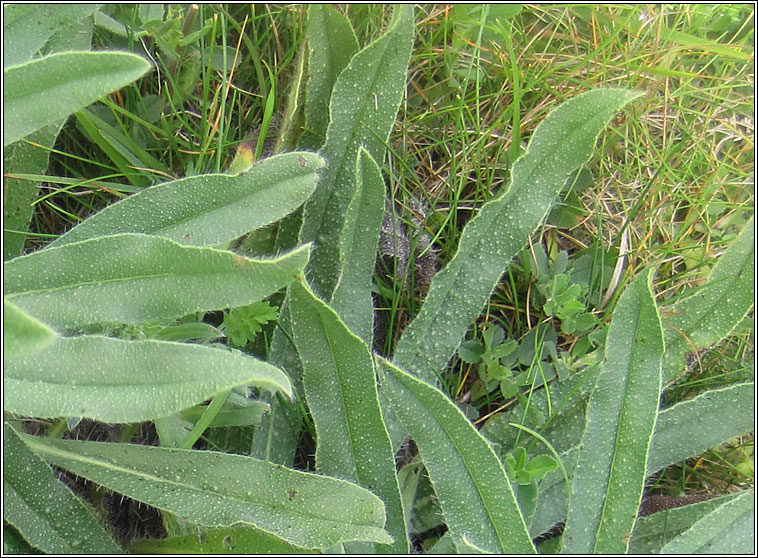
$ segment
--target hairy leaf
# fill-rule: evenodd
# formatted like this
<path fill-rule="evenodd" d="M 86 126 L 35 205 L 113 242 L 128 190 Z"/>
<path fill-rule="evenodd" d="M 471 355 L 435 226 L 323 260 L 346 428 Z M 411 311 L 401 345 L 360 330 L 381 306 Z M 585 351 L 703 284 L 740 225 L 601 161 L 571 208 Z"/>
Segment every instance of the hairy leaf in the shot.
<path fill-rule="evenodd" d="M 129 233 L 95 238 L 54 248 L 45 249 L 4 263 L 4 291 L 7 299 L 53 327 L 74 328 L 100 323 L 122 323 L 137 324 L 155 320 L 171 320 L 196 311 L 207 311 L 250 304 L 283 288 L 302 271 L 308 259 L 308 246 L 272 260 L 253 260 L 225 251 L 202 247 L 184 246 L 164 238 Z"/>
<path fill-rule="evenodd" d="M 384 506 L 381 500 L 368 491 L 346 481 L 298 471 L 240 455 L 114 443 L 43 439 L 25 435 L 21 438 L 37 453 L 51 463 L 136 500 L 173 513 L 191 522 L 210 527 L 228 527 L 240 523 L 249 524 L 295 545 L 305 548 L 325 549 L 337 543 L 356 540 L 387 543 L 392 540 L 383 529 L 385 519 Z"/>
<path fill-rule="evenodd" d="M 250 384 L 291 395 L 291 385 L 286 375 L 276 367 L 240 353 L 197 345 L 150 340 L 128 341 L 98 336 L 81 336 L 70 338 L 60 338 L 43 350 L 34 354 L 15 357 L 4 356 L 4 410 L 21 415 L 46 418 L 61 417 L 85 417 L 107 422 L 137 422 L 167 416 L 201 402 L 219 392 L 243 384 Z"/>
<path fill-rule="evenodd" d="M 563 187 L 569 174 L 589 159 L 599 134 L 618 110 L 642 93 L 619 89 L 599 89 L 584 93 L 564 103 L 552 112 L 535 130 L 525 154 L 514 164 L 510 186 L 501 195 L 484 205 L 476 216 L 464 228 L 456 255 L 433 279 L 429 292 L 419 314 L 404 331 L 395 350 L 394 361 L 401 368 L 431 383 L 453 355 L 470 325 L 478 317 L 511 259 L 521 250 L 530 235 L 544 219 Z"/>

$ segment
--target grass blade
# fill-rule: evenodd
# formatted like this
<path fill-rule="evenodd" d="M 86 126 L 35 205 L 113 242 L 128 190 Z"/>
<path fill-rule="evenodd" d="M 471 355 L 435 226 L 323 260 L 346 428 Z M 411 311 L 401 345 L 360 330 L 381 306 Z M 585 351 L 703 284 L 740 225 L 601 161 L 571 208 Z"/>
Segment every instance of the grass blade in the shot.
<path fill-rule="evenodd" d="M 368 346 L 351 332 L 332 309 L 315 297 L 305 285 L 293 283 L 290 287 L 292 322 L 295 343 L 303 363 L 303 386 L 317 434 L 316 465 L 318 470 L 328 475 L 353 481 L 369 489 L 384 500 L 388 514 L 387 531 L 396 539 L 392 546 L 377 549 L 382 552 L 409 553 L 409 545 L 391 443 L 380 410 L 373 361 Z"/>
<path fill-rule="evenodd" d="M 328 163 L 318 187 L 305 206 L 300 238 L 301 242 L 314 242 L 314 251 L 309 269 L 315 292 L 325 299 L 330 300 L 340 274 L 339 247 L 347 207 L 355 192 L 355 163 L 360 146 L 364 147 L 378 163 L 383 161 L 389 134 L 394 123 L 405 88 L 407 69 L 413 44 L 413 6 L 397 4 L 394 9 L 393 20 L 385 34 L 355 55 L 336 80 L 330 103 L 330 122 L 325 143 L 320 153 Z"/>
<path fill-rule="evenodd" d="M 3 351 L 4 356 L 13 357 L 38 352 L 55 341 L 57 334 L 45 324 L 28 314 L 4 298 Z"/>
<path fill-rule="evenodd" d="M 206 311 L 251 304 L 283 288 L 302 271 L 308 259 L 307 246 L 273 260 L 253 260 L 225 251 L 202 247 L 184 246 L 163 238 L 136 234 L 121 234 L 97 238 L 39 251 L 4 263 L 4 286 L 7 299 L 54 328 L 79 328 L 90 324 L 109 323 L 139 324 L 155 320 L 172 320 L 196 311 Z"/>
<path fill-rule="evenodd" d="M 753 552 L 755 547 L 754 529 L 755 507 L 755 496 L 753 490 L 748 490 L 721 505 L 694 523 L 692 527 L 665 545 L 661 550 L 661 554 L 704 554 L 708 555 L 723 554 L 749 554 Z"/>
<path fill-rule="evenodd" d="M 85 417 L 107 422 L 138 422 L 166 416 L 200 403 L 220 391 L 244 384 L 252 384 L 267 390 L 277 390 L 291 396 L 291 385 L 286 375 L 276 367 L 240 353 L 191 344 L 149 340 L 127 341 L 107 337 L 86 335 L 72 338 L 61 338 L 37 354 L 4 358 L 4 402 L 6 411 L 21 415 L 46 418 L 63 417 Z"/>
<path fill-rule="evenodd" d="M 98 236 L 126 232 L 153 234 L 191 245 L 216 245 L 230 241 L 252 230 L 265 226 L 282 218 L 304 203 L 312 193 L 318 179 L 316 172 L 325 163 L 318 155 L 304 152 L 295 152 L 268 158 L 253 166 L 247 173 L 235 176 L 213 174 L 190 177 L 160 184 L 133 195 L 107 207 L 69 231 L 50 245 L 57 246 Z"/>
<path fill-rule="evenodd" d="M 380 359 L 382 389 L 403 425 L 410 433 L 418 448 L 433 485 L 449 531 L 458 549 L 466 552 L 472 545 L 489 552 L 510 554 L 531 553 L 535 551 L 505 470 L 489 444 L 455 405 L 438 389 L 409 375 L 388 362 Z"/>
<path fill-rule="evenodd" d="M 609 330 L 603 369 L 588 403 L 586 427 L 579 453 L 564 535 L 564 551 L 568 553 L 625 553 L 642 497 L 650 442 L 654 432 L 662 380 L 663 336 L 651 285 L 652 269 L 634 280 L 620 298 Z"/>
<path fill-rule="evenodd" d="M 709 277 L 707 283 L 694 294 L 674 304 L 671 309 L 672 315 L 666 319 L 665 338 L 666 343 L 665 382 L 671 382 L 684 371 L 684 355 L 710 346 L 726 337 L 747 314 L 754 305 L 755 262 L 754 239 L 755 234 L 754 217 L 751 217 L 738 237 L 718 260 Z"/>
<path fill-rule="evenodd" d="M 250 524 L 293 544 L 305 548 L 323 549 L 340 542 L 360 540 L 387 543 L 391 540 L 383 529 L 385 519 L 383 502 L 367 490 L 345 481 L 298 471 L 239 455 L 114 443 L 42 439 L 23 434 L 22 438 L 30 448 L 51 463 L 136 500 L 173 513 L 191 522 L 210 527 L 226 527 L 241 523 Z"/>
<path fill-rule="evenodd" d="M 17 432 L 6 422 L 3 429 L 3 512 L 4 518 L 20 532 L 28 543 L 48 554 L 120 554 L 122 550 L 77 497 L 57 479 L 48 465 L 32 452 L 19 438 Z"/>
<path fill-rule="evenodd" d="M 107 52 L 64 52 L 50 55 L 4 69 L 4 111 L 3 126 L 4 146 L 65 117 L 139 78 L 149 70 L 150 66 L 142 57 L 129 53 Z"/>
<path fill-rule="evenodd" d="M 398 343 L 393 360 L 401 368 L 429 382 L 435 381 L 435 374 L 442 370 L 453 355 L 465 333 L 481 312 L 509 262 L 522 248 L 530 235 L 544 219 L 564 185 L 569 174 L 589 159 L 599 134 L 618 110 L 642 93 L 619 89 L 598 89 L 580 95 L 564 103 L 552 112 L 535 130 L 526 152 L 513 166 L 511 184 L 503 194 L 483 206 L 477 215 L 464 228 L 456 255 L 433 279 L 429 292 L 419 314 L 404 331 Z"/>
<path fill-rule="evenodd" d="M 343 264 L 339 282 L 330 304 L 352 332 L 370 345 L 373 338 L 373 301 L 371 289 L 386 195 L 386 189 L 379 167 L 368 152 L 361 148 L 358 155 L 357 166 L 356 190 L 355 195 L 348 208 L 340 246 Z"/>

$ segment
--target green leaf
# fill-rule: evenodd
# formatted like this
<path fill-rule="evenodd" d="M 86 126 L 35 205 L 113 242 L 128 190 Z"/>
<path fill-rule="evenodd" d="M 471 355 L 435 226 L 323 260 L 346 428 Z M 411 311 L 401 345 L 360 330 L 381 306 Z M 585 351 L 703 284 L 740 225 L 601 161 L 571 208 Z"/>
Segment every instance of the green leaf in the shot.
<path fill-rule="evenodd" d="M 43 418 L 64 417 L 85 417 L 107 422 L 138 422 L 164 417 L 201 402 L 219 392 L 243 384 L 250 384 L 291 395 L 291 385 L 286 375 L 274 366 L 239 353 L 197 345 L 150 340 L 128 341 L 98 336 L 82 336 L 71 338 L 61 338 L 37 354 L 18 357 L 4 357 L 5 378 L 4 385 L 5 410 L 16 414 Z"/>
<path fill-rule="evenodd" d="M 381 552 L 409 553 L 409 545 L 391 443 L 380 410 L 373 361 L 368 346 L 351 332 L 331 308 L 321 301 L 303 284 L 294 283 L 290 286 L 292 325 L 295 343 L 303 364 L 303 384 L 307 401 L 315 424 L 317 437 L 316 468 L 324 474 L 357 482 L 381 497 L 387 507 L 388 515 L 387 531 L 395 538 L 395 543 Z"/>
<path fill-rule="evenodd" d="M 25 312 L 4 298 L 3 351 L 4 356 L 9 357 L 19 356 L 25 354 L 32 354 L 43 349 L 54 341 L 57 336 L 55 332 L 45 324 Z"/>
<path fill-rule="evenodd" d="M 30 220 L 34 211 L 33 205 L 39 194 L 40 182 L 26 179 L 17 179 L 6 176 L 3 181 L 3 259 L 8 259 L 20 255 L 23 251 Z M 4 148 L 4 171 L 7 175 L 30 174 L 41 174 L 47 170 L 50 151 L 40 146 L 52 147 L 62 125 L 63 120 L 44 127 L 30 135 L 27 139 L 40 145 L 34 145 L 23 140 L 18 141 Z"/>
<path fill-rule="evenodd" d="M 694 523 L 692 527 L 665 545 L 661 550 L 661 554 L 705 554 L 709 555 L 724 554 L 749 554 L 754 552 L 755 544 L 754 528 L 755 512 L 755 496 L 753 490 L 748 490 L 721 505 Z"/>
<path fill-rule="evenodd" d="M 70 28 L 77 22 L 93 14 L 98 8 L 98 4 L 8 4 L 3 6 L 3 67 L 13 66 L 28 61 L 45 46 L 46 42 L 62 28 Z"/>
<path fill-rule="evenodd" d="M 358 42 L 348 18 L 337 11 L 335 7 L 328 5 L 311 4 L 308 8 L 308 21 L 306 35 L 309 50 L 307 79 L 304 106 L 305 129 L 298 141 L 298 147 L 305 149 L 319 149 L 324 143 L 329 122 L 329 108 L 333 87 L 339 75 L 359 48 Z"/>
<path fill-rule="evenodd" d="M 181 245 L 167 239 L 139 234 L 117 234 L 42 250 L 4 263 L 5 294 L 9 300 L 34 316 L 57 328 L 75 328 L 98 323 L 144 323 L 154 320 L 172 320 L 193 312 L 214 310 L 251 304 L 279 290 L 301 273 L 308 259 L 307 246 L 273 260 L 252 260 L 225 250 Z"/>
<path fill-rule="evenodd" d="M 209 425 L 209 427 L 222 427 L 254 425 L 259 424 L 264 414 L 270 410 L 270 406 L 264 402 L 252 400 L 245 407 L 235 407 L 229 406 L 218 411 Z M 193 422 L 197 422 L 206 410 L 207 406 L 195 406 L 180 413 L 182 419 Z"/>
<path fill-rule="evenodd" d="M 643 554 L 656 554 L 660 553 L 664 545 L 692 527 L 697 521 L 724 503 L 737 497 L 742 493 L 737 493 L 692 504 L 666 509 L 648 516 L 639 518 L 630 542 L 629 553 L 638 555 Z"/>
<path fill-rule="evenodd" d="M 21 438 L 37 453 L 49 462 L 126 496 L 182 517 L 187 521 L 210 527 L 227 527 L 240 523 L 249 524 L 299 547 L 322 549 L 347 541 L 392 542 L 382 527 L 385 521 L 384 506 L 381 500 L 368 491 L 346 481 L 294 470 L 248 457 L 211 451 L 195 451 L 130 444 L 43 439 L 25 435 Z"/>
<path fill-rule="evenodd" d="M 505 470 L 489 444 L 478 432 L 458 408 L 438 389 L 409 375 L 388 362 L 380 359 L 382 389 L 399 419 L 415 441 L 430 477 L 448 528 L 457 547 L 467 548 L 470 544 L 493 553 L 515 554 L 535 552 Z"/>
<path fill-rule="evenodd" d="M 356 192 L 348 208 L 340 245 L 340 252 L 343 263 L 339 281 L 330 304 L 350 329 L 367 344 L 371 344 L 373 337 L 373 300 L 371 290 L 382 221 L 384 212 L 386 189 L 379 167 L 368 152 L 361 148 L 358 155 L 357 166 Z"/>
<path fill-rule="evenodd" d="M 665 320 L 666 357 L 665 366 L 665 382 L 671 382 L 684 371 L 684 355 L 710 346 L 726 337 L 753 307 L 755 295 L 754 217 L 751 217 L 739 236 L 718 260 L 705 285 L 692 295 L 675 303 L 671 309 L 672 315 Z"/>
<path fill-rule="evenodd" d="M 662 380 L 663 335 L 651 286 L 652 268 L 632 282 L 622 295 L 615 309 L 606 344 L 606 355 L 602 370 L 588 403 L 586 427 L 580 448 L 564 535 L 564 553 L 625 553 L 643 493 L 648 453 L 655 426 Z"/>
<path fill-rule="evenodd" d="M 31 451 L 19 438 L 17 433 L 8 423 L 4 423 L 3 434 L 3 519 L 14 526 L 28 543 L 49 554 L 121 554 L 122 550 L 79 499 L 63 484 L 58 480 L 49 466 Z"/>
<path fill-rule="evenodd" d="M 4 145 L 8 145 L 37 130 L 61 119 L 141 77 L 151 68 L 143 58 L 130 53 L 108 52 L 64 52 L 50 55 L 4 69 L 4 110 L 3 127 Z"/>
<path fill-rule="evenodd" d="M 647 472 L 650 475 L 670 465 L 698 455 L 731 439 L 752 432 L 754 428 L 755 383 L 751 382 L 729 386 L 725 388 L 709 390 L 692 399 L 681 402 L 659 413 L 654 436 L 651 444 Z"/>
<path fill-rule="evenodd" d="M 314 251 L 308 274 L 313 278 L 313 290 L 325 299 L 330 300 L 341 272 L 340 244 L 347 208 L 354 195 L 356 175 L 355 164 L 361 145 L 379 164 L 383 161 L 387 143 L 406 85 L 407 69 L 413 45 L 413 9 L 411 5 L 395 5 L 392 23 L 384 35 L 356 54 L 336 80 L 330 103 L 330 122 L 325 143 L 320 153 L 328 163 L 316 190 L 304 207 L 303 222 L 300 237 L 301 242 L 314 242 Z"/>
<path fill-rule="evenodd" d="M 132 541 L 129 545 L 128 549 L 131 554 L 177 554 L 181 555 L 194 554 L 219 554 L 223 555 L 234 554 L 299 554 L 308 553 L 308 550 L 294 546 L 273 535 L 246 525 L 240 525 L 234 527 L 204 530 L 199 534 L 172 537 L 165 539 L 141 539 Z"/>
<path fill-rule="evenodd" d="M 99 236 L 125 232 L 145 233 L 168 238 L 181 243 L 195 245 L 216 245 L 230 241 L 250 231 L 277 221 L 301 205 L 312 194 L 318 178 L 316 171 L 324 165 L 323 159 L 312 153 L 294 152 L 268 158 L 257 163 L 246 173 L 234 176 L 214 174 L 194 176 L 160 184 L 133 195 L 107 207 L 72 229 L 50 244 L 55 246 Z"/>
<path fill-rule="evenodd" d="M 642 93 L 618 89 L 599 89 L 582 94 L 564 103 L 552 112 L 535 130 L 525 154 L 513 165 L 511 185 L 501 195 L 484 205 L 473 219 L 464 228 L 456 255 L 433 279 L 425 302 L 419 314 L 403 332 L 395 352 L 394 361 L 398 366 L 427 381 L 435 381 L 435 374 L 441 371 L 454 353 L 466 331 L 479 315 L 511 259 L 521 250 L 530 235 L 542 221 L 564 186 L 568 175 L 589 159 L 599 134 L 618 110 Z"/>

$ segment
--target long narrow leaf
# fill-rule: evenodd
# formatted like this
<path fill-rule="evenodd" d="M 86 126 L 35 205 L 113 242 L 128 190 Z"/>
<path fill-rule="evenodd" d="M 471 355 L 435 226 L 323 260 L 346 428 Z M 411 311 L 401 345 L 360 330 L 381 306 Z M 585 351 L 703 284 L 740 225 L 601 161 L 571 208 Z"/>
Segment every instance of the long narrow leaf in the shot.
<path fill-rule="evenodd" d="M 547 214 L 564 185 L 569 174 L 589 159 L 599 134 L 618 110 L 642 93 L 618 89 L 599 89 L 582 94 L 564 103 L 552 112 L 535 130 L 526 152 L 513 166 L 511 184 L 503 194 L 486 204 L 464 229 L 456 255 L 433 279 L 429 292 L 419 314 L 404 331 L 395 350 L 394 362 L 403 369 L 429 382 L 435 381 L 435 374 L 442 370 L 454 353 L 470 325 L 478 317 L 509 262 L 522 248 L 531 234 Z"/>
<path fill-rule="evenodd" d="M 306 89 L 304 104 L 305 129 L 298 141 L 298 147 L 306 149 L 319 149 L 324 143 L 329 122 L 329 107 L 334 85 L 339 75 L 359 48 L 358 42 L 349 20 L 332 5 L 313 4 L 308 7 L 308 21 L 306 35 L 309 50 Z"/>
<path fill-rule="evenodd" d="M 85 417 L 107 422 L 137 422 L 167 416 L 201 402 L 219 392 L 243 384 L 250 384 L 291 395 L 291 385 L 286 375 L 276 367 L 240 353 L 197 345 L 150 340 L 128 341 L 98 336 L 81 336 L 72 338 L 60 338 L 43 350 L 34 354 L 16 357 L 4 356 L 4 410 L 21 415 L 46 418 L 61 417 Z"/>
<path fill-rule="evenodd" d="M 659 412 L 654 434 L 650 445 L 647 469 L 648 476 L 668 466 L 699 455 L 708 450 L 738 436 L 748 434 L 754 430 L 754 383 L 745 383 L 705 392 L 696 397 Z M 530 527 L 533 536 L 539 535 L 566 518 L 568 498 L 564 481 L 560 470 L 547 475 L 540 483 L 539 488 L 537 511 Z M 573 448 L 561 456 L 570 476 L 574 475 L 580 438 L 576 437 Z M 567 434 L 565 429 L 554 434 Z M 700 425 L 693 432 L 692 424 Z M 572 443 L 568 440 L 561 443 Z"/>
<path fill-rule="evenodd" d="M 214 174 L 190 177 L 157 185 L 117 202 L 89 218 L 53 242 L 51 247 L 99 236 L 127 232 L 153 234 L 191 245 L 217 245 L 234 239 L 250 231 L 277 221 L 304 203 L 312 193 L 318 179 L 316 172 L 325 163 L 318 155 L 304 152 L 294 152 L 265 159 L 252 167 L 247 173 L 235 176 Z"/>
<path fill-rule="evenodd" d="M 19 438 L 15 430 L 5 422 L 3 430 L 3 519 L 13 525 L 31 545 L 49 554 L 121 554 L 121 549 L 78 498 L 56 478 L 49 466 L 30 450 Z"/>
<path fill-rule="evenodd" d="M 666 359 L 665 364 L 665 381 L 670 382 L 682 373 L 684 366 L 684 358 L 687 353 L 706 348 L 726 337 L 753 307 L 755 295 L 754 282 L 755 284 L 754 217 L 751 217 L 738 237 L 718 260 L 706 284 L 694 294 L 673 305 L 670 317 L 665 320 Z"/>
<path fill-rule="evenodd" d="M 649 445 L 654 432 L 662 381 L 663 335 L 651 285 L 652 269 L 633 280 L 620 299 L 609 330 L 603 369 L 588 403 L 586 429 L 581 443 L 564 536 L 564 551 L 568 553 L 625 553 L 644 489 Z"/>
<path fill-rule="evenodd" d="M 108 52 L 64 52 L 47 56 L 4 69 L 4 90 L 3 141 L 7 145 L 45 126 L 53 123 L 92 103 L 102 97 L 130 83 L 143 75 L 151 68 L 143 58 L 130 53 Z"/>
<path fill-rule="evenodd" d="M 655 431 L 650 448 L 650 454 L 646 473 L 650 475 L 670 465 L 698 455 L 731 439 L 752 432 L 754 428 L 755 384 L 750 382 L 707 391 L 692 399 L 681 402 L 659 413 Z"/>
<path fill-rule="evenodd" d="M 355 163 L 359 149 L 362 145 L 377 162 L 383 161 L 387 142 L 405 89 L 407 69 L 413 44 L 413 8 L 409 5 L 397 4 L 394 9 L 393 20 L 385 34 L 355 55 L 336 81 L 330 104 L 330 121 L 325 145 L 320 152 L 328 163 L 318 187 L 304 208 L 303 224 L 300 235 L 301 242 L 314 242 L 314 254 L 309 270 L 315 292 L 326 300 L 330 299 L 340 274 L 339 245 L 347 207 L 355 192 Z"/>
<path fill-rule="evenodd" d="M 659 554 L 665 545 L 689 529 L 699 520 L 723 504 L 741 495 L 738 493 L 710 499 L 700 502 L 662 510 L 645 517 L 639 518 L 630 541 L 629 553 L 638 555 L 643 554 Z"/>
<path fill-rule="evenodd" d="M 241 523 L 250 524 L 293 544 L 305 548 L 324 549 L 336 543 L 356 540 L 389 543 L 391 539 L 383 529 L 385 520 L 384 507 L 381 500 L 368 491 L 349 482 L 294 470 L 240 455 L 114 443 L 43 439 L 25 435 L 21 438 L 37 453 L 51 463 L 129 497 L 175 514 L 188 521 L 211 527 L 226 527 Z"/>
<path fill-rule="evenodd" d="M 303 364 L 303 386 L 317 434 L 316 465 L 318 470 L 328 475 L 353 481 L 371 490 L 385 501 L 388 514 L 387 530 L 395 539 L 394 545 L 379 550 L 384 552 L 409 553 L 409 545 L 391 443 L 380 411 L 373 361 L 367 345 L 350 331 L 335 312 L 320 300 L 303 284 L 293 283 L 290 287 L 292 323 L 295 342 Z"/>
<path fill-rule="evenodd" d="M 373 273 L 376 263 L 376 256 L 385 204 L 386 190 L 379 167 L 368 152 L 361 148 L 359 152 L 356 171 L 357 175 L 355 196 L 348 207 L 345 226 L 340 245 L 341 258 L 343 263 L 340 279 L 330 304 L 350 329 L 370 346 L 373 338 L 373 301 L 371 292 Z"/>
<path fill-rule="evenodd" d="M 470 545 L 495 553 L 515 554 L 535 552 L 505 470 L 489 444 L 478 432 L 458 408 L 438 389 L 409 375 L 388 362 L 380 359 L 382 389 L 403 425 L 410 433 L 418 448 L 433 485 L 449 531 L 458 549 L 466 552 Z"/>
<path fill-rule="evenodd" d="M 303 247 L 274 260 L 253 260 L 225 251 L 202 247 L 184 246 L 167 239 L 139 234 L 117 234 L 38 251 L 4 263 L 4 291 L 8 300 L 55 328 L 75 328 L 98 323 L 144 323 L 154 320 L 172 320 L 195 311 L 206 311 L 250 304 L 283 288 L 302 271 L 308 259 L 308 247 Z"/>
<path fill-rule="evenodd" d="M 704 554 L 708 555 L 725 554 L 749 554 L 755 551 L 755 496 L 753 490 L 749 490 L 724 503 L 694 523 L 692 527 L 673 540 L 666 544 L 661 550 L 661 554 Z"/>

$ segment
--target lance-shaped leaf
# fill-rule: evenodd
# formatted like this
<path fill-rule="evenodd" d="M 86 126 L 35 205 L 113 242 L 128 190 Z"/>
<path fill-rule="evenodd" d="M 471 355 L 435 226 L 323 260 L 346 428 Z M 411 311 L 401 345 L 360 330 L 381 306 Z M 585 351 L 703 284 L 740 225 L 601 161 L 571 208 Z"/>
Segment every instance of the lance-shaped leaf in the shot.
<path fill-rule="evenodd" d="M 339 75 L 359 48 L 358 42 L 348 18 L 331 5 L 313 4 L 308 7 L 308 21 L 306 35 L 309 53 L 308 62 L 308 77 L 304 102 L 305 129 L 298 141 L 300 148 L 317 149 L 323 145 L 329 121 L 329 108 L 333 87 Z"/>
<path fill-rule="evenodd" d="M 726 337 L 745 316 L 753 306 L 755 294 L 754 217 L 751 217 L 738 237 L 718 260 L 708 279 L 707 283 L 694 294 L 674 304 L 671 310 L 671 316 L 665 319 L 666 358 L 665 363 L 665 382 L 672 381 L 683 372 L 685 355 L 710 346 Z"/>
<path fill-rule="evenodd" d="M 542 221 L 565 185 L 568 175 L 589 159 L 599 134 L 618 110 L 642 93 L 618 89 L 599 89 L 582 94 L 564 103 L 552 112 L 535 130 L 525 154 L 513 165 L 511 185 L 499 196 L 482 207 L 478 214 L 464 228 L 456 255 L 434 278 L 421 311 L 403 333 L 396 348 L 394 362 L 403 369 L 431 383 L 453 355 L 465 333 L 481 312 L 509 262 L 522 248 L 530 235 Z"/>
<path fill-rule="evenodd" d="M 625 553 L 643 493 L 649 446 L 654 432 L 662 381 L 663 333 L 650 284 L 653 270 L 649 269 L 632 282 L 621 297 L 615 309 L 606 344 L 606 355 L 602 371 L 588 402 L 586 429 L 581 443 L 564 537 L 564 551 L 570 553 Z"/>
<path fill-rule="evenodd" d="M 692 399 L 681 402 L 659 413 L 654 436 L 651 444 L 647 472 L 650 475 L 670 465 L 698 455 L 731 439 L 752 432 L 754 428 L 755 383 L 750 382 L 707 391 Z"/>
<path fill-rule="evenodd" d="M 320 300 L 302 283 L 293 283 L 290 287 L 292 324 L 295 342 L 303 364 L 303 386 L 317 434 L 316 468 L 325 474 L 357 482 L 381 497 L 387 507 L 388 515 L 387 530 L 395 539 L 395 544 L 381 550 L 385 552 L 408 553 L 409 547 L 402 504 L 391 443 L 380 411 L 373 361 L 367 345 L 350 331 L 333 310 Z"/>
<path fill-rule="evenodd" d="M 384 506 L 380 499 L 367 490 L 346 481 L 294 470 L 245 456 L 208 451 L 198 451 L 112 443 L 43 439 L 25 435 L 21 438 L 38 454 L 53 464 L 136 500 L 170 512 L 191 522 L 210 527 L 227 527 L 240 523 L 250 524 L 297 546 L 322 549 L 341 542 L 358 541 L 388 543 L 392 541 L 383 528 L 385 517 Z"/>
<path fill-rule="evenodd" d="M 674 507 L 657 512 L 645 517 L 640 517 L 630 540 L 629 553 L 638 555 L 643 554 L 659 554 L 665 545 L 689 529 L 699 520 L 723 504 L 741 495 L 736 493 L 678 507 Z"/>
<path fill-rule="evenodd" d="M 117 234 L 39 251 L 4 263 L 4 285 L 6 298 L 36 317 L 57 328 L 75 328 L 97 323 L 143 323 L 154 320 L 171 320 L 196 311 L 206 311 L 251 304 L 283 288 L 303 270 L 308 258 L 308 247 L 302 247 L 277 259 L 267 260 L 254 260 L 226 251 L 202 247 L 184 246 L 167 239 L 139 234 Z"/>
<path fill-rule="evenodd" d="M 347 208 L 355 192 L 355 163 L 359 149 L 362 145 L 377 162 L 383 161 L 387 142 L 405 89 L 407 69 L 413 44 L 413 6 L 397 4 L 394 9 L 393 19 L 386 33 L 354 56 L 336 80 L 330 103 L 330 121 L 325 145 L 320 152 L 328 163 L 318 187 L 305 205 L 300 241 L 315 243 L 312 263 L 309 267 L 315 293 L 330 300 L 340 274 L 339 245 Z"/>
<path fill-rule="evenodd" d="M 50 246 L 57 246 L 94 237 L 125 232 L 144 233 L 168 238 L 180 243 L 198 246 L 220 244 L 234 239 L 252 230 L 265 226 L 282 218 L 304 203 L 314 190 L 318 177 L 316 173 L 324 164 L 323 159 L 312 153 L 294 152 L 268 158 L 256 164 L 246 173 L 234 176 L 222 174 L 200 175 L 159 184 L 109 206 L 81 223 L 53 242 Z"/>
<path fill-rule="evenodd" d="M 150 69 L 149 63 L 139 56 L 130 53 L 110 52 L 63 52 L 4 68 L 4 94 L 3 135 L 4 145 L 8 145 L 29 134 L 47 125 L 54 123 L 63 118 L 139 78 Z"/>
<path fill-rule="evenodd" d="M 646 475 L 651 475 L 668 466 L 702 454 L 703 452 L 738 436 L 748 434 L 754 430 L 754 401 L 755 385 L 751 382 L 707 391 L 692 399 L 681 402 L 659 413 L 650 447 Z M 529 530 L 534 537 L 546 531 L 560 521 L 565 520 L 567 511 L 567 493 L 562 473 L 558 471 L 549 474 L 540 482 L 537 510 Z M 579 438 L 576 438 L 574 447 L 560 456 L 570 476 L 574 475 Z M 567 435 L 566 429 L 550 433 Z M 699 426 L 693 429 L 693 423 Z"/>
<path fill-rule="evenodd" d="M 340 250 L 343 266 L 339 281 L 330 304 L 350 329 L 369 345 L 373 340 L 373 301 L 371 292 L 373 273 L 376 263 L 376 256 L 385 204 L 386 188 L 379 168 L 368 152 L 361 148 L 359 152 L 356 171 L 357 175 L 355 195 L 348 208 L 340 246 Z"/>
<path fill-rule="evenodd" d="M 57 335 L 53 330 L 9 301 L 4 299 L 3 350 L 4 355 L 10 357 L 37 352 L 56 340 Z"/>
<path fill-rule="evenodd" d="M 418 447 L 445 518 L 446 525 L 460 551 L 468 551 L 471 545 L 492 553 L 519 554 L 535 552 L 505 470 L 489 444 L 478 432 L 458 408 L 438 389 L 409 375 L 386 361 L 379 359 L 382 389 L 403 425 L 408 431 Z"/>
<path fill-rule="evenodd" d="M 201 402 L 219 392 L 243 384 L 250 384 L 291 395 L 291 385 L 286 375 L 276 367 L 240 353 L 198 345 L 151 340 L 129 341 L 99 336 L 81 336 L 60 339 L 36 354 L 4 358 L 4 410 L 21 415 L 49 418 L 56 417 L 85 417 L 107 422 L 139 422 L 167 416 Z"/>
<path fill-rule="evenodd" d="M 77 497 L 57 479 L 50 467 L 36 455 L 21 441 L 13 428 L 5 422 L 3 430 L 3 513 L 4 519 L 18 530 L 29 544 L 49 554 L 115 554 L 123 552 L 118 545 Z"/>
<path fill-rule="evenodd" d="M 753 490 L 748 490 L 736 497 L 723 503 L 715 509 L 694 523 L 692 527 L 665 545 L 661 550 L 661 554 L 704 554 L 708 555 L 725 554 L 749 554 L 755 551 L 755 496 Z"/>

